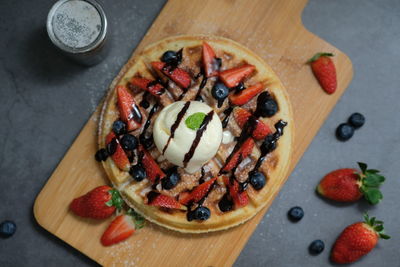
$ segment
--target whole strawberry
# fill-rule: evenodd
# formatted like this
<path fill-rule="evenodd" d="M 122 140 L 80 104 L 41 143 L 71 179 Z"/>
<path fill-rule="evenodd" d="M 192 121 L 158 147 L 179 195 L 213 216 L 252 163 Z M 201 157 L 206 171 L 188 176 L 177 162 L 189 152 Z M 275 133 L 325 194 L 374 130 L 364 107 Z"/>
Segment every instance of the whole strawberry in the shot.
<path fill-rule="evenodd" d="M 120 196 L 118 191 L 108 186 L 104 185 L 95 188 L 84 195 L 77 198 L 72 201 L 70 205 L 70 209 L 78 216 L 96 219 L 104 219 L 110 217 L 114 213 L 116 209 L 121 210 L 123 202 Z"/>
<path fill-rule="evenodd" d="M 341 264 L 354 262 L 363 256 L 367 254 L 375 247 L 377 243 L 379 238 L 385 239 L 389 239 L 391 237 L 384 233 L 383 221 L 378 221 L 375 217 L 369 218 L 368 214 L 364 214 L 365 222 L 358 222 L 351 225 L 345 228 L 336 241 L 331 252 L 331 260 L 336 263 L 341 263 Z"/>
<path fill-rule="evenodd" d="M 332 200 L 342 202 L 353 202 L 359 200 L 363 195 L 369 203 L 373 205 L 379 203 L 383 196 L 378 187 L 385 181 L 384 177 L 380 175 L 378 170 L 371 169 L 367 169 L 367 164 L 358 162 L 361 171 L 347 168 L 333 171 L 329 173 L 322 179 L 317 187 L 317 192 L 321 195 Z"/>
<path fill-rule="evenodd" d="M 335 92 L 337 87 L 336 69 L 334 64 L 330 57 L 335 56 L 331 53 L 317 53 L 307 62 L 310 63 L 312 70 L 314 74 L 321 86 L 325 91 L 326 93 L 331 94 Z"/>

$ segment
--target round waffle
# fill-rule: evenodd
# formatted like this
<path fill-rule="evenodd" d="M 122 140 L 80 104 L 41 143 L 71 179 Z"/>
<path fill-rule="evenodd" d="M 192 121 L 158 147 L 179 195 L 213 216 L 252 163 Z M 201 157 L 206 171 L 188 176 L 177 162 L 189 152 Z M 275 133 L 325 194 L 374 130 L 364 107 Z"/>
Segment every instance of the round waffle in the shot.
<path fill-rule="evenodd" d="M 213 109 L 222 121 L 229 115 L 229 120 L 224 130 L 237 137 L 221 144 L 215 157 L 205 164 L 202 169 L 192 174 L 179 167 L 180 181 L 174 188 L 167 190 L 155 181 L 148 179 L 137 182 L 130 175 L 127 168 L 121 170 L 110 156 L 102 163 L 111 182 L 121 193 L 127 204 L 150 221 L 173 230 L 190 233 L 201 233 L 226 229 L 240 224 L 250 219 L 268 203 L 272 200 L 280 184 L 287 174 L 291 157 L 294 126 L 290 103 L 286 90 L 272 69 L 258 56 L 248 49 L 233 41 L 225 38 L 208 36 L 178 36 L 162 40 L 149 46 L 129 60 L 112 83 L 101 113 L 98 138 L 99 148 L 107 147 L 106 137 L 112 130 L 113 122 L 121 117 L 118 107 L 116 87 L 121 86 L 128 88 L 137 103 L 142 116 L 142 125 L 130 133 L 138 138 L 144 129 L 145 121 L 151 116 L 146 133 L 151 137 L 152 127 L 158 114 L 163 107 L 175 101 L 192 101 L 200 98 Z M 202 59 L 202 49 L 203 41 L 210 45 L 222 62 L 220 69 L 222 71 L 245 64 L 255 65 L 255 71 L 243 81 L 246 87 L 261 81 L 264 91 L 268 91 L 272 98 L 278 103 L 279 111 L 271 117 L 257 118 L 271 128 L 271 136 L 278 137 L 276 148 L 268 153 L 258 170 L 266 176 L 266 184 L 261 190 L 256 190 L 248 182 L 249 173 L 254 167 L 262 152 L 260 148 L 264 140 L 256 140 L 250 155 L 243 159 L 235 170 L 235 181 L 241 185 L 246 184 L 240 191 L 247 193 L 248 203 L 240 207 L 235 205 L 231 210 L 223 212 L 218 204 L 226 194 L 230 194 L 229 185 L 226 181 L 231 173 L 222 173 L 221 170 L 240 139 L 241 134 L 245 127 L 240 127 L 233 114 L 227 115 L 227 111 L 231 105 L 227 97 L 220 107 L 211 94 L 211 88 L 218 78 L 209 78 L 199 94 L 198 91 L 201 83 Z M 202 183 L 214 177 L 218 177 L 201 204 L 210 210 L 211 216 L 206 220 L 188 220 L 188 211 L 148 205 L 148 195 L 151 190 L 178 200 L 183 192 L 190 192 Z M 182 59 L 178 67 L 188 73 L 191 78 L 191 86 L 184 90 L 166 77 L 161 77 L 152 67 L 151 62 L 159 61 L 164 52 L 168 50 L 178 51 L 182 49 Z M 154 80 L 160 77 L 167 92 L 160 97 L 154 96 L 131 84 L 132 77 L 139 77 Z M 148 147 L 148 151 L 157 163 L 163 170 L 173 167 L 161 154 L 154 145 Z M 257 96 L 240 107 L 255 112 L 257 103 Z M 287 123 L 280 137 L 278 126 L 282 121 Z M 135 165 L 138 157 L 144 156 L 135 152 L 137 157 L 129 164 Z M 187 206 L 189 210 L 197 207 L 195 202 Z M 146 105 L 140 105 L 144 97 Z M 154 114 L 148 116 L 152 109 Z"/>

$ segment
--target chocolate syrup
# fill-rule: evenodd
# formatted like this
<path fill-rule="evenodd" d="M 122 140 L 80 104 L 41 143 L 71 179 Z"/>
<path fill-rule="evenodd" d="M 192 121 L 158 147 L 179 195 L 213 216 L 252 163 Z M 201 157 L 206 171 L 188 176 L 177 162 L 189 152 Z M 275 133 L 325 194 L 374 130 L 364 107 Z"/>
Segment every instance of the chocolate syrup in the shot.
<path fill-rule="evenodd" d="M 118 142 L 117 138 L 113 138 L 110 143 L 107 144 L 106 149 L 109 156 L 113 155 L 116 152 L 117 148 Z"/>
<path fill-rule="evenodd" d="M 131 112 L 128 117 L 128 120 L 132 119 L 136 122 L 140 124 L 142 121 L 142 115 L 139 108 L 136 104 L 133 104 L 131 110 Z"/>
<path fill-rule="evenodd" d="M 147 98 L 149 94 L 150 93 L 146 91 L 146 92 L 143 93 L 141 102 L 138 104 L 142 107 L 146 109 L 148 108 L 150 104 L 149 103 L 147 100 Z"/>
<path fill-rule="evenodd" d="M 226 115 L 225 116 L 222 122 L 222 127 L 225 128 L 227 127 L 229 120 L 231 112 L 232 114 L 233 108 L 231 105 L 230 107 L 229 107 L 222 112 Z"/>
<path fill-rule="evenodd" d="M 201 92 L 202 90 L 205 86 L 207 82 L 208 78 L 203 74 L 203 78 L 201 82 L 195 98 L 195 100 L 204 102 L 203 101 L 203 99 L 201 97 Z M 200 98 L 202 100 L 197 100 Z"/>
<path fill-rule="evenodd" d="M 152 137 L 146 137 L 146 133 L 151 123 L 151 119 L 157 110 L 159 106 L 157 102 L 156 104 L 153 105 L 153 106 L 149 113 L 149 114 L 139 138 L 140 143 L 142 143 L 147 150 L 153 144 L 153 140 Z"/>
<path fill-rule="evenodd" d="M 158 79 L 152 81 L 148 83 L 146 87 L 148 88 L 146 89 L 149 89 L 154 86 L 158 84 L 162 85 L 163 87 L 162 89 L 156 92 L 156 95 L 162 95 L 165 91 L 165 87 L 162 83 L 161 79 L 160 78 L 156 78 Z"/>
<path fill-rule="evenodd" d="M 199 184 L 201 184 L 205 182 L 204 180 L 205 178 L 205 174 L 204 165 L 201 169 L 201 176 L 199 180 Z"/>
<path fill-rule="evenodd" d="M 181 110 L 178 114 L 176 120 L 172 126 L 171 127 L 171 133 L 166 145 L 164 147 L 162 151 L 162 154 L 164 154 L 169 145 L 170 142 L 174 137 L 175 132 L 184 116 L 190 105 L 190 103 L 189 101 L 185 103 L 185 104 Z"/>
<path fill-rule="evenodd" d="M 216 183 L 216 179 L 210 187 L 208 191 L 197 203 L 199 206 L 202 206 L 205 200 L 213 189 L 214 189 Z"/>
<path fill-rule="evenodd" d="M 206 130 L 209 123 L 212 119 L 214 114 L 214 111 L 210 111 L 206 116 L 203 121 L 196 133 L 196 136 L 188 152 L 185 154 L 183 162 L 185 168 L 187 165 L 187 164 L 193 156 L 198 145 L 205 130 Z"/>
<path fill-rule="evenodd" d="M 156 197 L 160 195 L 160 193 L 154 191 L 150 191 L 146 196 L 147 196 L 148 202 L 149 203 L 153 202 L 153 201 Z"/>

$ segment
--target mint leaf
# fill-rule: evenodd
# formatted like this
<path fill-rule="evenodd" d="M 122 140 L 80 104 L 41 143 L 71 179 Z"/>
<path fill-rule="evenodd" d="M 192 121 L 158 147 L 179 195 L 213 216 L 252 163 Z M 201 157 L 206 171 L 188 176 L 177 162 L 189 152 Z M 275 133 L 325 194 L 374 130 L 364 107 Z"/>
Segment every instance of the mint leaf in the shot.
<path fill-rule="evenodd" d="M 186 126 L 191 129 L 194 130 L 195 130 L 199 129 L 203 121 L 206 116 L 206 114 L 202 112 L 196 112 L 188 117 L 185 121 Z"/>

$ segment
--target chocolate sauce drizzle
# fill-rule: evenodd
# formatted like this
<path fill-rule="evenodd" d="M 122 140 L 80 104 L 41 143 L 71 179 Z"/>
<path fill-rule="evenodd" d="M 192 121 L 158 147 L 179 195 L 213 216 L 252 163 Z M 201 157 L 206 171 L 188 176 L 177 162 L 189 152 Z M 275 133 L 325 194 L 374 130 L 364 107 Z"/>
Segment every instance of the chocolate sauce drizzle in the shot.
<path fill-rule="evenodd" d="M 174 137 L 175 132 L 184 116 L 190 105 L 190 101 L 186 102 L 184 106 L 178 114 L 176 119 L 174 123 L 171 127 L 171 133 L 168 139 L 167 143 L 164 147 L 162 151 L 162 155 L 164 155 L 165 152 L 168 147 L 170 142 Z"/>
<path fill-rule="evenodd" d="M 208 79 L 204 73 L 205 72 L 199 72 L 201 73 L 203 77 L 198 90 L 196 95 L 195 100 L 198 101 L 204 102 L 204 101 L 201 96 L 201 92 L 203 88 L 204 88 L 206 84 Z"/>
<path fill-rule="evenodd" d="M 225 116 L 222 122 L 222 127 L 225 128 L 227 127 L 229 120 L 231 112 L 232 114 L 233 108 L 231 105 L 230 107 L 229 107 L 222 112 L 226 115 Z"/>
<path fill-rule="evenodd" d="M 150 111 L 147 119 L 145 123 L 142 131 L 139 137 L 140 142 L 144 145 L 147 150 L 152 145 L 153 141 L 152 142 L 152 137 L 146 137 L 146 133 L 151 123 L 151 119 L 155 113 L 158 109 L 159 105 L 157 102 L 156 104 L 154 104 Z"/>
<path fill-rule="evenodd" d="M 205 182 L 204 180 L 205 178 L 205 174 L 204 165 L 201 169 L 201 176 L 199 180 L 199 184 L 201 184 Z"/>
<path fill-rule="evenodd" d="M 184 166 L 185 167 L 186 167 L 188 163 L 193 156 L 197 147 L 204 132 L 206 130 L 209 123 L 212 120 L 214 113 L 213 109 L 212 111 L 211 111 L 207 114 L 199 128 L 196 133 L 196 136 L 191 146 L 189 151 L 185 154 L 183 162 Z"/>
<path fill-rule="evenodd" d="M 132 119 L 138 123 L 140 124 L 142 121 L 142 115 L 139 108 L 136 104 L 133 104 L 131 109 L 131 113 L 128 116 L 128 120 Z"/>
<path fill-rule="evenodd" d="M 142 107 L 146 109 L 148 108 L 150 104 L 149 103 L 147 100 L 148 95 L 149 97 L 149 91 L 148 93 L 147 91 L 143 93 L 141 102 L 138 104 Z"/>

